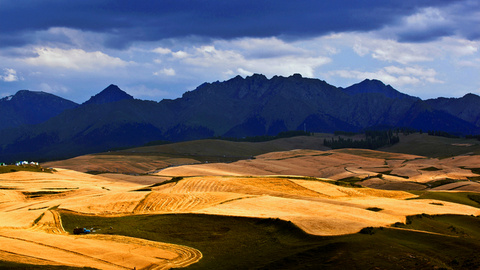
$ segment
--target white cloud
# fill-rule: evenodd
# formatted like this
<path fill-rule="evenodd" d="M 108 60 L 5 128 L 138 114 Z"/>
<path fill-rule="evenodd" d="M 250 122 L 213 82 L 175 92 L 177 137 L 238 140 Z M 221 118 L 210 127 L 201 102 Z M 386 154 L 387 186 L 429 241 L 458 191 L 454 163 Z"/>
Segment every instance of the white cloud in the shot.
<path fill-rule="evenodd" d="M 63 93 L 68 93 L 70 89 L 63 85 L 57 84 L 41 83 L 39 86 L 39 90 L 45 92 L 54 94 Z"/>
<path fill-rule="evenodd" d="M 170 49 L 161 47 L 159 47 L 152 50 L 152 51 L 156 53 L 164 55 L 165 54 L 170 54 L 173 52 Z"/>
<path fill-rule="evenodd" d="M 331 61 L 329 58 L 321 56 L 309 56 L 287 55 L 269 58 L 246 58 L 240 51 L 234 50 L 234 48 L 226 50 L 218 49 L 214 46 L 209 45 L 195 48 L 186 57 L 182 59 L 182 63 L 196 67 L 200 67 L 212 70 L 216 70 L 226 75 L 225 70 L 235 70 L 243 75 L 254 73 L 261 73 L 268 76 L 279 75 L 289 76 L 295 73 L 299 73 L 307 77 L 313 77 L 315 72 L 315 68 L 323 65 Z"/>
<path fill-rule="evenodd" d="M 407 17 L 404 20 L 405 27 L 416 29 L 427 29 L 432 26 L 445 25 L 447 22 L 446 15 L 440 9 L 436 8 L 429 7 L 421 10 L 417 13 Z"/>
<path fill-rule="evenodd" d="M 275 37 L 269 38 L 246 38 L 238 39 L 231 41 L 217 41 L 215 46 L 219 48 L 229 48 L 239 52 L 246 58 L 272 58 L 290 55 L 306 55 L 312 53 L 294 43 L 288 43 Z M 329 48 L 330 51 L 334 50 L 334 48 Z"/>
<path fill-rule="evenodd" d="M 370 43 L 367 47 L 371 48 L 371 56 L 376 59 L 383 61 L 392 62 L 397 62 L 402 64 L 406 64 L 418 62 L 433 61 L 434 59 L 431 53 L 426 53 L 422 48 L 416 44 L 403 43 L 399 43 L 393 40 L 377 40 L 374 44 Z"/>
<path fill-rule="evenodd" d="M 168 96 L 170 93 L 167 92 L 156 88 L 151 88 L 147 86 L 142 84 L 143 85 L 138 85 L 125 88 L 125 91 L 135 97 L 155 97 L 155 98 Z"/>
<path fill-rule="evenodd" d="M 173 52 L 172 51 L 172 55 L 176 58 L 180 58 L 180 59 L 184 58 L 189 57 L 189 54 L 185 52 L 180 50 L 181 51 Z"/>
<path fill-rule="evenodd" d="M 166 75 L 167 76 L 175 76 L 176 74 L 175 70 L 172 68 L 162 68 L 164 69 L 154 72 L 153 74 L 156 76 Z"/>
<path fill-rule="evenodd" d="M 0 76 L 0 79 L 5 82 L 14 82 L 19 80 L 16 70 L 9 68 L 4 68 L 4 72 L 3 76 Z"/>
<path fill-rule="evenodd" d="M 477 59 L 465 60 L 459 61 L 455 64 L 457 64 L 457 66 L 462 67 L 479 68 L 480 68 L 480 58 L 475 58 Z"/>
<path fill-rule="evenodd" d="M 239 75 L 246 76 L 250 76 L 254 74 L 255 73 L 242 69 L 244 68 L 238 68 L 237 71 Z"/>
<path fill-rule="evenodd" d="M 426 69 L 419 67 L 407 67 L 403 68 L 395 66 L 389 66 L 373 72 L 369 72 L 354 70 L 342 70 L 332 71 L 327 74 L 330 76 L 338 76 L 343 78 L 347 78 L 360 80 L 369 79 L 377 79 L 382 81 L 382 82 L 396 86 L 412 85 L 416 85 L 430 83 L 443 83 L 443 81 L 437 79 L 436 76 L 437 74 L 435 70 L 431 69 Z"/>
<path fill-rule="evenodd" d="M 421 43 L 417 43 L 399 42 L 395 40 L 378 38 L 375 34 L 349 34 L 343 36 L 339 42 L 344 46 L 349 44 L 354 52 L 358 55 L 362 57 L 369 55 L 374 59 L 385 62 L 394 62 L 406 65 L 408 64 L 426 62 L 432 62 L 437 60 L 450 58 L 450 60 L 454 61 L 461 57 L 467 57 L 473 55 L 479 51 L 480 45 L 480 41 L 472 41 L 455 37 L 445 37 L 439 40 Z"/>
<path fill-rule="evenodd" d="M 65 50 L 57 48 L 49 48 L 45 47 L 34 49 L 38 56 L 24 59 L 25 62 L 31 65 L 54 67 L 86 71 L 99 70 L 99 69 L 110 68 L 125 67 L 128 63 L 116 57 L 112 57 L 100 51 L 89 52 L 79 49 L 75 49 Z"/>
<path fill-rule="evenodd" d="M 456 58 L 465 56 L 469 56 L 473 55 L 479 51 L 480 45 L 480 41 L 473 41 L 462 39 L 451 37 L 443 38 L 441 42 L 435 43 L 435 46 L 441 49 L 443 52 L 451 54 Z"/>
<path fill-rule="evenodd" d="M 364 46 L 360 43 L 356 42 L 353 46 L 353 48 L 354 52 L 358 54 L 358 55 L 363 57 L 364 56 L 368 54 L 370 50 L 368 48 Z"/>

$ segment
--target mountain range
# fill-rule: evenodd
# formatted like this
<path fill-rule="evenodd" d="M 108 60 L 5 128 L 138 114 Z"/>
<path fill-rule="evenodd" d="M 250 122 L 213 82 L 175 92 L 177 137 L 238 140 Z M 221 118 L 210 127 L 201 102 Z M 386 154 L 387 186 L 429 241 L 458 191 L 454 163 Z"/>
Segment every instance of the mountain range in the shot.
<path fill-rule="evenodd" d="M 81 105 L 51 94 L 22 90 L 13 95 L 0 100 L 0 162 L 10 162 L 21 159 L 46 160 L 65 158 L 88 153 L 107 151 L 115 148 L 141 145 L 154 140 L 181 141 L 221 136 L 226 137 L 240 137 L 266 135 L 275 135 L 282 131 L 306 129 L 311 132 L 358 131 L 370 128 L 381 128 L 406 127 L 424 131 L 431 130 L 460 134 L 480 134 L 480 96 L 468 94 L 460 98 L 441 98 L 425 100 L 402 93 L 378 80 L 365 80 L 346 88 L 337 87 L 319 79 L 305 78 L 298 74 L 287 77 L 275 76 L 270 79 L 259 73 L 245 78 L 238 76 L 223 82 L 205 83 L 173 100 L 165 99 L 159 102 L 135 99 L 115 85 L 111 85 Z"/>

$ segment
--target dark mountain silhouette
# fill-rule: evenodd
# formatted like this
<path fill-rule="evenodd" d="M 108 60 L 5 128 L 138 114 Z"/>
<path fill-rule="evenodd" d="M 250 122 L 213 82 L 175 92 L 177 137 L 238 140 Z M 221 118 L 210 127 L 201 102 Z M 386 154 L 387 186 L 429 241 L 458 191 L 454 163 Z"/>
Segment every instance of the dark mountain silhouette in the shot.
<path fill-rule="evenodd" d="M 106 88 L 102 91 L 96 95 L 91 97 L 90 99 L 83 103 L 84 105 L 89 104 L 102 104 L 114 102 L 127 99 L 133 99 L 133 96 L 130 95 L 125 92 L 118 87 L 118 86 L 111 84 Z"/>
<path fill-rule="evenodd" d="M 417 130 L 430 131 L 446 131 L 446 132 L 458 135 L 473 134 L 478 134 L 479 128 L 473 123 L 468 122 L 441 109 L 430 105 L 428 102 L 417 101 L 403 117 L 403 120 L 398 123 L 398 126 L 410 127 Z"/>
<path fill-rule="evenodd" d="M 474 94 L 469 93 L 471 94 L 467 94 L 461 98 L 440 98 L 427 100 L 426 103 L 433 107 L 450 114 L 458 117 L 464 120 L 477 126 L 480 126 L 480 97 Z"/>
<path fill-rule="evenodd" d="M 39 124 L 57 115 L 67 109 L 71 109 L 79 106 L 76 103 L 48 93 L 36 91 L 20 90 L 14 95 L 0 99 L 0 129 L 10 128 L 25 125 Z"/>
<path fill-rule="evenodd" d="M 394 99 L 406 99 L 414 101 L 419 100 L 419 98 L 415 97 L 399 92 L 389 85 L 386 85 L 382 82 L 378 80 L 371 80 L 367 79 L 361 82 L 344 89 L 345 92 L 351 95 L 370 93 L 382 94 L 386 97 Z"/>
<path fill-rule="evenodd" d="M 425 130 L 435 130 L 463 134 L 478 134 L 480 130 L 478 122 L 480 115 L 478 108 L 480 97 L 471 94 L 459 99 L 442 99 L 422 101 L 418 98 L 403 94 L 377 80 L 367 80 L 346 88 L 338 88 L 318 79 L 305 78 L 297 74 L 287 77 L 275 76 L 269 79 L 262 75 L 256 74 L 245 78 L 239 76 L 223 82 L 204 83 L 192 91 L 185 92 L 181 98 L 159 102 L 136 100 L 115 86 L 111 85 L 85 103 L 73 109 L 66 110 L 40 124 L 0 130 L 0 158 L 3 162 L 18 159 L 47 159 L 64 158 L 87 153 L 106 151 L 115 148 L 141 145 L 154 140 L 180 141 L 207 138 L 215 136 L 236 137 L 267 135 L 275 135 L 282 131 L 306 129 L 312 132 L 358 131 L 369 128 L 382 127 L 408 127 Z"/>

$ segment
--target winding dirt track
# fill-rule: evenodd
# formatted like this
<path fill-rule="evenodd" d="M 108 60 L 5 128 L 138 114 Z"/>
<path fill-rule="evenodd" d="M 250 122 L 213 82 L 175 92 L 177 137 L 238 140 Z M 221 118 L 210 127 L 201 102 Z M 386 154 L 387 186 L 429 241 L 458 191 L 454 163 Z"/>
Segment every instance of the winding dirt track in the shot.
<path fill-rule="evenodd" d="M 34 223 L 34 225 L 30 228 L 28 229 L 35 231 L 41 231 L 53 234 L 67 234 L 67 233 L 64 229 L 61 220 L 61 218 L 58 212 L 54 210 L 47 210 L 49 211 L 45 211 L 38 222 Z"/>

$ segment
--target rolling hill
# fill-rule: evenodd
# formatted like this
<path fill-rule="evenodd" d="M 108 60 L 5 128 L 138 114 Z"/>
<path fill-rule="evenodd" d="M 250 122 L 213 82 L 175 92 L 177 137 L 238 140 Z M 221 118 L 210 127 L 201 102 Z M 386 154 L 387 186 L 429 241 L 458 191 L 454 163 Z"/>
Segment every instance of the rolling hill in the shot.
<path fill-rule="evenodd" d="M 20 167 L 3 171 L 0 191 L 0 269 L 16 267 L 47 269 L 54 267 L 93 267 L 99 269 L 121 269 L 137 267 L 141 269 L 166 269 L 187 267 L 191 269 L 287 268 L 362 269 L 381 268 L 398 269 L 411 268 L 434 269 L 447 266 L 456 269 L 477 269 L 480 262 L 474 251 L 480 246 L 478 230 L 480 210 L 478 155 L 465 155 L 447 159 L 430 158 L 414 155 L 358 149 L 344 149 L 327 151 L 299 149 L 261 154 L 252 159 L 226 163 L 208 163 L 170 167 L 148 175 L 130 176 L 110 173 L 95 175 L 64 169 L 45 170 Z M 153 147 L 167 156 L 175 153 L 203 157 L 219 154 L 226 145 L 229 153 L 248 153 L 257 145 L 260 151 L 269 147 L 263 143 L 249 144 L 213 141 L 203 141 Z M 153 148 L 124 149 L 123 156 L 138 152 L 146 156 L 153 154 Z M 75 227 L 86 227 L 93 231 L 88 235 L 73 235 Z M 298 138 L 289 138 L 291 144 L 298 144 Z"/>

